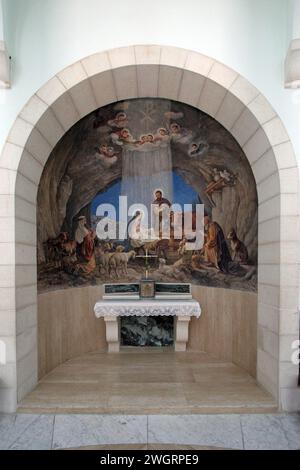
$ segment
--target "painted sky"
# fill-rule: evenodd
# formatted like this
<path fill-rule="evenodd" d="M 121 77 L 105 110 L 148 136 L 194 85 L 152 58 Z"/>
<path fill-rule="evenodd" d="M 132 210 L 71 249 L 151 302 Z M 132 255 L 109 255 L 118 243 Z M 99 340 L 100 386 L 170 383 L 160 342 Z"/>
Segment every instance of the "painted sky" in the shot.
<path fill-rule="evenodd" d="M 170 203 L 178 203 L 182 205 L 186 204 L 190 204 L 194 203 L 199 202 L 197 193 L 193 189 L 190 185 L 187 184 L 183 178 L 174 171 L 173 172 L 173 192 L 174 200 Z M 121 191 L 121 181 L 118 181 L 105 191 L 97 195 L 93 200 L 91 204 L 91 215 L 96 215 L 97 208 L 100 204 L 107 203 L 112 204 L 116 209 L 117 212 L 119 208 L 119 198 Z"/>

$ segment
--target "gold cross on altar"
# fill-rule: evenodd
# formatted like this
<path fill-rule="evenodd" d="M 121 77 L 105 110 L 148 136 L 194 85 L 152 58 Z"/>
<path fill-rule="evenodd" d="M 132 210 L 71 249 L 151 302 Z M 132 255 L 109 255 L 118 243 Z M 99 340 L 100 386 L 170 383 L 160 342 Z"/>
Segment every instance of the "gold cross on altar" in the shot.
<path fill-rule="evenodd" d="M 148 260 L 151 258 L 158 258 L 158 255 L 150 255 L 148 254 L 148 250 L 146 247 L 145 251 L 147 252 L 143 255 L 136 255 L 136 258 L 144 258 L 145 260 L 145 278 L 148 279 L 148 273 L 149 265 Z"/>

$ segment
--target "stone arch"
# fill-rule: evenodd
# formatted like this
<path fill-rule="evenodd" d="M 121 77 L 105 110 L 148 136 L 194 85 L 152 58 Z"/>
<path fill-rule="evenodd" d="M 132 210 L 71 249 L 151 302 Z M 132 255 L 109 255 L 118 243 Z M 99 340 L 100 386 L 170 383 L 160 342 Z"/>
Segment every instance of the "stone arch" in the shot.
<path fill-rule="evenodd" d="M 257 381 L 270 391 L 283 409 L 296 409 L 300 407 L 300 391 L 297 387 L 298 367 L 290 362 L 292 340 L 298 339 L 299 227 L 299 181 L 297 163 L 289 137 L 279 117 L 262 94 L 243 77 L 218 61 L 198 53 L 174 47 L 138 45 L 101 52 L 85 58 L 59 72 L 33 95 L 19 114 L 9 134 L 0 158 L 0 205 L 2 226 L 0 244 L 0 272 L 1 302 L 0 339 L 6 343 L 7 361 L 0 386 L 0 411 L 15 411 L 18 402 L 37 384 L 37 327 L 36 250 L 36 201 L 37 189 L 43 168 L 54 146 L 70 127 L 80 119 L 97 108 L 124 99 L 143 97 L 161 97 L 183 102 L 200 109 L 216 119 L 234 136 L 246 155 L 256 180 L 259 206 L 258 249 L 258 326 Z"/>

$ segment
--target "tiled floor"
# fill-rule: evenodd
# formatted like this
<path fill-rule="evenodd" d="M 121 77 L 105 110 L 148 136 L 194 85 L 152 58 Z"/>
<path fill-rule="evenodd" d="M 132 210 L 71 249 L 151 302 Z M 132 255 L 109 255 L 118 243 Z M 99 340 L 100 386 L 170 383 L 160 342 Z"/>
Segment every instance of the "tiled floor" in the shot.
<path fill-rule="evenodd" d="M 0 415 L 0 449 L 71 449 L 75 448 L 108 449 L 288 449 L 300 449 L 300 414 L 241 414 L 211 415 L 105 415 L 65 414 L 53 415 L 12 414 L 10 415 Z"/>
<path fill-rule="evenodd" d="M 55 369 L 41 380 L 36 389 L 27 396 L 20 405 L 19 411 L 29 413 L 75 413 L 147 414 L 244 413 L 276 412 L 276 404 L 271 396 L 257 385 L 255 379 L 242 369 L 231 363 L 218 360 L 207 354 L 190 352 L 176 353 L 172 350 L 134 348 L 123 350 L 118 354 L 92 353 L 70 360 Z"/>
<path fill-rule="evenodd" d="M 157 350 L 144 352 L 135 350 L 123 350 L 120 354 L 92 353 L 66 362 L 43 378 L 36 389 L 23 400 L 16 415 L 0 415 L 0 449 L 71 449 L 76 448 L 117 449 L 300 449 L 300 417 L 296 414 L 276 414 L 276 404 L 268 393 L 258 387 L 253 377 L 240 368 L 230 363 L 222 362 L 204 353 L 179 353 Z"/>

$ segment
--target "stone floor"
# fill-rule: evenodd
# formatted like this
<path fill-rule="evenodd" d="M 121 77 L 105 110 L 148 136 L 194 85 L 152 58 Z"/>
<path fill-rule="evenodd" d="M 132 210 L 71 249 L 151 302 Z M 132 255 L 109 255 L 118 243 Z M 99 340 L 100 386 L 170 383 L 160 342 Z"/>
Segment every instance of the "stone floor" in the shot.
<path fill-rule="evenodd" d="M 24 399 L 15 415 L 0 415 L 0 449 L 192 449 L 300 449 L 300 415 L 276 413 L 276 404 L 270 395 L 258 386 L 254 378 L 234 364 L 218 360 L 205 353 L 177 353 L 153 349 L 124 349 L 120 354 L 92 353 L 71 360 L 59 366 L 41 380 L 36 389 Z"/>
<path fill-rule="evenodd" d="M 21 449 L 25 450 L 34 449 L 135 449 L 203 449 L 300 449 L 300 414 L 275 414 L 177 415 L 111 415 L 61 414 L 57 415 L 49 414 L 13 414 L 9 415 L 0 415 L 0 449 Z"/>
<path fill-rule="evenodd" d="M 128 414 L 177 414 L 215 413 L 219 414 L 230 413 L 254 413 L 277 412 L 277 406 L 272 397 L 258 386 L 254 378 L 244 370 L 229 362 L 221 361 L 205 353 L 185 352 L 175 354 L 173 350 L 160 348 L 125 348 L 118 354 L 110 354 L 103 352 L 96 352 L 72 359 L 57 367 L 41 380 L 35 390 L 28 395 L 20 404 L 18 411 L 35 414 L 82 413 L 89 414 L 93 413 Z"/>

